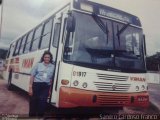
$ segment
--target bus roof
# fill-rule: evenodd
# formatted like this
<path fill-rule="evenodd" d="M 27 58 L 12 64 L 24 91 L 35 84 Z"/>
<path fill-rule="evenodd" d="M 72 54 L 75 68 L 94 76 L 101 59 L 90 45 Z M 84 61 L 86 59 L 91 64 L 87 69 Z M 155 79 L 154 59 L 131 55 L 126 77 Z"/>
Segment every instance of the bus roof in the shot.
<path fill-rule="evenodd" d="M 73 4 L 73 8 L 84 11 L 88 12 L 92 12 L 98 15 L 100 15 L 113 19 L 118 20 L 120 21 L 129 23 L 135 25 L 139 27 L 141 27 L 141 24 L 139 18 L 136 16 L 128 13 L 121 10 L 117 9 L 104 5 L 90 1 L 86 0 L 74 0 Z"/>
<path fill-rule="evenodd" d="M 66 0 L 65 2 L 58 7 L 56 8 L 44 17 L 39 23 L 35 25 L 35 27 L 42 23 L 49 18 L 53 16 L 59 11 L 68 5 L 73 5 L 71 6 L 71 10 L 73 9 L 82 11 L 86 12 L 90 12 L 94 13 L 98 15 L 102 15 L 102 16 L 110 18 L 115 20 L 119 20 L 120 21 L 129 23 L 135 25 L 139 27 L 141 27 L 141 25 L 140 21 L 138 17 L 128 13 L 121 10 L 116 9 L 99 3 L 91 1 L 91 0 L 90 1 L 86 0 Z M 11 44 L 16 41 L 24 35 L 33 29 L 34 27 L 32 29 L 28 30 L 19 36 L 11 42 Z"/>

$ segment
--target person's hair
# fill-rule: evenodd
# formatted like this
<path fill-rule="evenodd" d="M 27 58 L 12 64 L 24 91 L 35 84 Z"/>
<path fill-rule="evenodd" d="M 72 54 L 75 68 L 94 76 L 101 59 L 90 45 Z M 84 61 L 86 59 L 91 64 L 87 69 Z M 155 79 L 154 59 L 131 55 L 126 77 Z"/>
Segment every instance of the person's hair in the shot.
<path fill-rule="evenodd" d="M 40 62 L 43 62 L 44 61 L 44 57 L 45 55 L 49 55 L 50 57 L 50 63 L 53 63 L 52 59 L 53 61 L 53 56 L 52 55 L 49 51 L 45 51 L 42 56 Z"/>

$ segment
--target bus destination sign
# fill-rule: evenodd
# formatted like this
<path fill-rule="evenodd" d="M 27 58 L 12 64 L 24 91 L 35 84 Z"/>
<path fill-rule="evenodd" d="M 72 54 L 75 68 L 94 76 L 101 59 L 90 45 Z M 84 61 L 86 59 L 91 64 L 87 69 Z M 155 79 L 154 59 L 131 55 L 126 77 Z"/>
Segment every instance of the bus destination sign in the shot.
<path fill-rule="evenodd" d="M 139 26 L 141 26 L 140 19 L 139 21 L 138 17 L 135 16 L 120 10 L 107 6 L 100 4 L 94 3 L 90 1 L 82 0 L 75 0 L 74 5 L 73 3 L 73 8 L 84 11 L 97 14 L 98 15 L 100 15 L 110 18 L 117 20 L 118 20 L 132 24 Z"/>
<path fill-rule="evenodd" d="M 115 19 L 116 19 L 130 23 L 131 23 L 131 19 L 129 17 L 122 14 L 119 14 L 113 11 L 108 10 L 100 8 L 99 11 L 100 16 L 101 15 Z"/>

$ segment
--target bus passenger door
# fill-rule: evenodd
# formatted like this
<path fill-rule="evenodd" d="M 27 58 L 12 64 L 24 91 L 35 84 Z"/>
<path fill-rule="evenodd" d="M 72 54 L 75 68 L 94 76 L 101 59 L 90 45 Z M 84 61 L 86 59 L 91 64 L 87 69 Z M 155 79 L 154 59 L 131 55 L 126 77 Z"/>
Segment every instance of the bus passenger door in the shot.
<path fill-rule="evenodd" d="M 52 36 L 52 40 L 50 50 L 53 56 L 53 60 L 55 67 L 55 69 L 53 77 L 53 84 L 51 93 L 51 97 L 50 101 L 53 105 L 57 105 L 59 96 L 58 85 L 58 76 L 60 64 L 62 54 L 62 50 L 63 46 L 62 39 L 65 23 L 66 14 L 65 14 L 60 13 L 56 15 L 54 19 L 52 34 L 53 34 Z"/>

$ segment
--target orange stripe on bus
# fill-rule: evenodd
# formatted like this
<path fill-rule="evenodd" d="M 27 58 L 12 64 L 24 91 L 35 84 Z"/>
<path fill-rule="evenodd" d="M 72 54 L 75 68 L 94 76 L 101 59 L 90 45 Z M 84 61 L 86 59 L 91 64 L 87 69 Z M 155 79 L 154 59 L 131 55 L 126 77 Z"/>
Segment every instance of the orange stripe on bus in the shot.
<path fill-rule="evenodd" d="M 19 58 L 15 58 L 15 63 L 19 63 Z"/>
<path fill-rule="evenodd" d="M 77 89 L 78 88 L 61 87 L 60 90 L 59 103 L 59 107 L 63 108 L 80 107 L 117 107 L 130 106 L 147 107 L 149 106 L 149 99 L 148 94 L 147 92 L 133 93 L 118 93 L 100 92 L 96 92 L 87 90 Z M 138 101 L 138 97 L 145 97 L 146 99 L 146 101 Z M 134 98 L 134 102 L 130 102 L 132 101 L 132 98 Z"/>
<path fill-rule="evenodd" d="M 23 59 L 22 66 L 24 68 L 31 68 L 33 64 L 34 60 L 34 58 L 31 58 L 27 59 Z"/>

